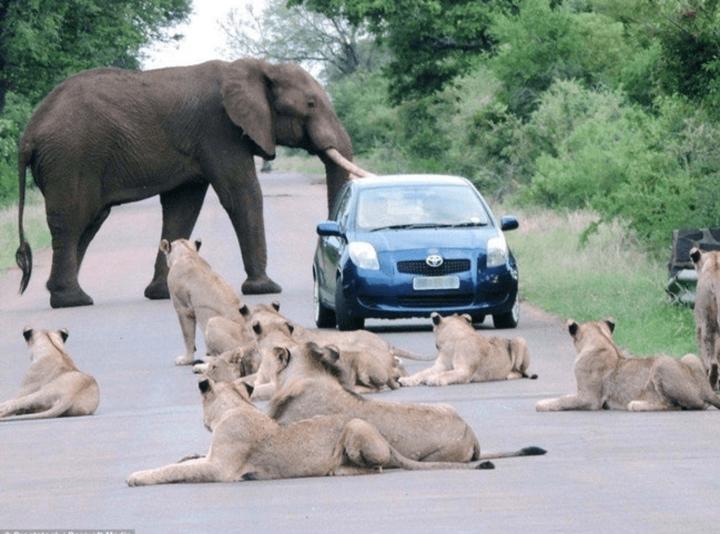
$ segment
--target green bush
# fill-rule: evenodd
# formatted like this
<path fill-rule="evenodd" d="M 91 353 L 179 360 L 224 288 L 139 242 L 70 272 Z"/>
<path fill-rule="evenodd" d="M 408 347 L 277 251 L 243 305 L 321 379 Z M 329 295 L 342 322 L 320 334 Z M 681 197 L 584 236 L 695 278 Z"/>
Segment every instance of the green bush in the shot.
<path fill-rule="evenodd" d="M 5 108 L 0 118 L 0 205 L 7 204 L 17 199 L 18 188 L 17 165 L 17 144 L 26 123 L 31 113 L 32 109 L 28 101 L 12 93 L 8 93 Z"/>

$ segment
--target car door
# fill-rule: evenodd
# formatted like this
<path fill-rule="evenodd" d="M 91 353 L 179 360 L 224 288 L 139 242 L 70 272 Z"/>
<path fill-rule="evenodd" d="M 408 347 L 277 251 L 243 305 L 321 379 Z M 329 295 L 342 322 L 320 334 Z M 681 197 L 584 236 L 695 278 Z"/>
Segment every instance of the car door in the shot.
<path fill-rule="evenodd" d="M 338 271 L 338 265 L 346 244 L 345 239 L 335 236 L 329 236 L 320 238 L 320 270 L 322 271 L 321 286 L 321 290 L 323 293 L 323 300 L 327 303 L 334 305 L 334 300 L 336 280 L 336 274 Z M 341 194 L 341 196 L 331 220 L 335 220 L 338 224 L 342 232 L 345 233 L 347 229 L 351 202 L 351 187 L 348 186 Z"/>

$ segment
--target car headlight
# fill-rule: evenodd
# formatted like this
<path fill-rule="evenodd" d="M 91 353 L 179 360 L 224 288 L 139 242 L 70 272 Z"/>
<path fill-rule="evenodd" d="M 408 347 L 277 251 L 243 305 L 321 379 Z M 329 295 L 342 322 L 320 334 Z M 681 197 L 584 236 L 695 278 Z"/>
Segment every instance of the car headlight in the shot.
<path fill-rule="evenodd" d="M 349 256 L 353 263 L 360 268 L 372 270 L 379 270 L 379 264 L 377 254 L 374 248 L 370 243 L 364 242 L 351 242 L 348 246 L 348 250 Z"/>
<path fill-rule="evenodd" d="M 501 236 L 494 237 L 488 240 L 487 245 L 487 267 L 495 267 L 503 265 L 508 261 L 508 251 L 506 242 L 504 236 L 500 235 Z"/>

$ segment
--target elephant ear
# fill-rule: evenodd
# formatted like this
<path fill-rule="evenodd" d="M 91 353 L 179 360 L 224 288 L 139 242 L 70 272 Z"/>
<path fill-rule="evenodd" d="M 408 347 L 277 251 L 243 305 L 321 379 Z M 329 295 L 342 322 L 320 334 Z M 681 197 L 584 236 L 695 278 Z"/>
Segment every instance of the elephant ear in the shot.
<path fill-rule="evenodd" d="M 230 63 L 225 69 L 221 85 L 221 93 L 224 107 L 232 122 L 243 130 L 246 135 L 255 143 L 262 153 L 261 156 L 266 159 L 274 159 L 276 146 L 273 123 L 274 119 L 269 97 L 270 93 L 270 81 L 266 74 L 266 64 L 258 60 L 243 59 Z"/>

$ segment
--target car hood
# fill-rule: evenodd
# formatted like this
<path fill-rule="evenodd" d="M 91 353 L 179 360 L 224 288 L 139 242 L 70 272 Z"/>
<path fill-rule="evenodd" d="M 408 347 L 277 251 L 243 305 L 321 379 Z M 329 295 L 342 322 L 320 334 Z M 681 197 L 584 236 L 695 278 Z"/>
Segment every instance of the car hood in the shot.
<path fill-rule="evenodd" d="M 498 235 L 498 230 L 493 226 L 473 228 L 434 228 L 387 230 L 375 232 L 358 232 L 353 236 L 352 241 L 363 241 L 371 243 L 378 253 L 420 249 L 425 250 L 433 248 L 443 249 L 456 248 L 469 248 L 485 250 L 487 240 Z"/>

